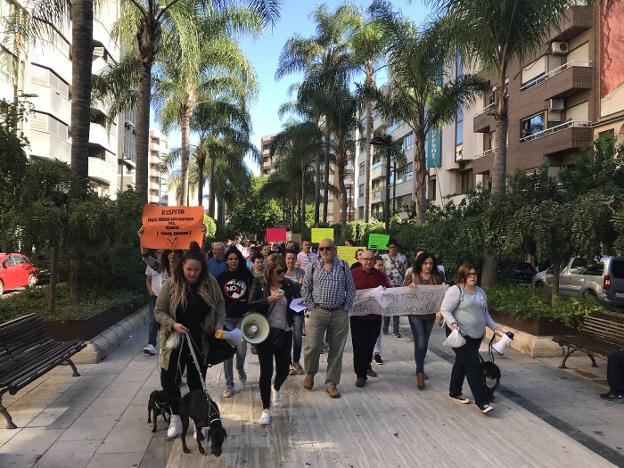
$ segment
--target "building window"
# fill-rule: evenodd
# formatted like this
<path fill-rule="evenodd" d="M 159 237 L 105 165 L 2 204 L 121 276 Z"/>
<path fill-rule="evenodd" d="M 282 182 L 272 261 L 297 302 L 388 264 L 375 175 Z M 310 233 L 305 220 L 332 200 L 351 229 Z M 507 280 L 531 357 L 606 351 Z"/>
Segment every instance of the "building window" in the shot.
<path fill-rule="evenodd" d="M 17 66 L 17 60 L 14 55 L 9 52 L 3 47 L 0 46 L 0 80 L 12 85 L 14 84 L 15 71 Z"/>
<path fill-rule="evenodd" d="M 363 162 L 359 164 L 359 170 L 360 174 L 364 174 L 365 172 L 365 162 Z"/>
<path fill-rule="evenodd" d="M 68 140 L 68 126 L 51 115 L 35 112 L 30 118 L 30 130 L 48 133 L 59 137 L 65 140 Z"/>
<path fill-rule="evenodd" d="M 404 138 L 403 143 L 403 151 L 407 151 L 413 148 L 414 144 L 414 136 L 413 132 L 409 132 Z"/>
<path fill-rule="evenodd" d="M 427 194 L 427 199 L 431 201 L 435 201 L 436 197 L 436 192 L 437 184 L 436 177 L 429 177 L 428 183 Z"/>
<path fill-rule="evenodd" d="M 408 163 L 405 174 L 403 178 L 404 183 L 413 179 L 413 163 Z"/>
<path fill-rule="evenodd" d="M 364 197 L 365 193 L 364 192 L 364 184 L 360 184 L 358 188 L 358 198 L 360 198 Z"/>
<path fill-rule="evenodd" d="M 358 210 L 358 217 L 359 219 L 363 219 L 364 217 L 364 207 L 359 207 Z"/>
<path fill-rule="evenodd" d="M 521 121 L 521 134 L 520 132 L 521 141 L 528 141 L 532 139 L 537 134 L 545 130 L 545 116 L 543 112 L 528 118 Z"/>
<path fill-rule="evenodd" d="M 472 170 L 467 171 L 460 172 L 461 182 L 460 193 L 466 194 L 474 190 L 474 175 Z"/>

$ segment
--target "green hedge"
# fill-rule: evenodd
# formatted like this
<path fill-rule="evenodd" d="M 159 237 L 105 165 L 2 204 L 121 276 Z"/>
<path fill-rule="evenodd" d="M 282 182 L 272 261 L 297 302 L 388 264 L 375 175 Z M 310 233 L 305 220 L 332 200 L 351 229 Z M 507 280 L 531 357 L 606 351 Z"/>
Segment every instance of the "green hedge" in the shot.
<path fill-rule="evenodd" d="M 57 303 L 55 312 L 51 312 L 47 309 L 48 293 L 48 286 L 24 290 L 13 296 L 0 299 L 0 323 L 2 323 L 27 314 L 36 313 L 48 320 L 60 320 L 87 319 L 114 307 L 130 305 L 138 307 L 147 301 L 147 293 L 128 290 L 89 291 L 77 301 L 73 301 L 70 297 L 68 284 L 64 283 L 57 286 Z"/>

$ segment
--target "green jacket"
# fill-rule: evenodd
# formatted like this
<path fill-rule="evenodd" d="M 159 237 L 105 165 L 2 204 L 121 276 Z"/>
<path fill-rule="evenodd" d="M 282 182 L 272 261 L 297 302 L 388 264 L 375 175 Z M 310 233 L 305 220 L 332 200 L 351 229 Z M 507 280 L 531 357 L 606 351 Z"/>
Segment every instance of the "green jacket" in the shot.
<path fill-rule="evenodd" d="M 154 313 L 155 319 L 160 325 L 160 340 L 159 363 L 161 368 L 168 369 L 171 350 L 166 345 L 167 340 L 173 332 L 172 327 L 176 320 L 176 311 L 171 309 L 170 296 L 171 277 L 162 284 L 160 292 L 155 305 Z M 210 275 L 209 280 L 210 293 L 214 299 L 215 309 L 209 311 L 202 326 L 202 349 L 205 354 L 209 348 L 208 341 L 208 336 L 214 336 L 215 329 L 222 329 L 225 315 L 225 307 L 223 295 L 221 293 L 219 285 L 215 278 Z M 206 356 L 203 356 L 205 362 Z"/>

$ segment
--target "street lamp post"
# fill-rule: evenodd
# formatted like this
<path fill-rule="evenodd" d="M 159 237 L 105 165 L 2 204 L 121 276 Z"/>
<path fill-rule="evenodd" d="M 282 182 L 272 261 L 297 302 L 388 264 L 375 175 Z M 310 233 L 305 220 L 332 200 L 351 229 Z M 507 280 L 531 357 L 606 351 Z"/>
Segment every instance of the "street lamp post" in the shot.
<path fill-rule="evenodd" d="M 390 195 L 390 183 L 391 161 L 391 153 L 392 139 L 391 135 L 385 134 L 376 136 L 370 141 L 370 145 L 382 147 L 386 149 L 386 173 L 385 177 L 386 181 L 385 188 L 384 215 L 385 229 L 388 233 L 390 218 L 390 205 L 389 201 Z"/>

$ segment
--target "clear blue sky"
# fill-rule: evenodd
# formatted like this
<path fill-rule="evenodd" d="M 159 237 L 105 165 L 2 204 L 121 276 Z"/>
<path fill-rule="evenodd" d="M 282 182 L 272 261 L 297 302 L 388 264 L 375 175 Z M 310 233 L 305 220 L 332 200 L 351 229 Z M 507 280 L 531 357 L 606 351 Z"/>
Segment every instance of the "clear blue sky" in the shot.
<path fill-rule="evenodd" d="M 256 70 L 259 83 L 259 91 L 257 100 L 251 106 L 253 133 L 253 142 L 259 149 L 261 136 L 279 132 L 282 126 L 278 116 L 278 110 L 281 104 L 289 100 L 288 89 L 291 84 L 301 81 L 302 75 L 290 75 L 278 81 L 274 80 L 280 53 L 284 44 L 288 38 L 297 33 L 305 37 L 310 37 L 315 33 L 313 20 L 310 15 L 321 3 L 325 3 L 332 10 L 346 1 L 342 0 L 283 0 L 280 18 L 273 28 L 268 27 L 259 39 L 244 38 L 241 43 L 244 51 Z M 392 3 L 396 9 L 402 10 L 403 14 L 418 24 L 422 23 L 429 11 L 427 6 L 420 0 L 393 0 Z M 373 0 L 354 0 L 348 3 L 354 4 L 365 10 Z M 170 136 L 170 147 L 179 147 L 179 132 L 173 132 Z"/>

